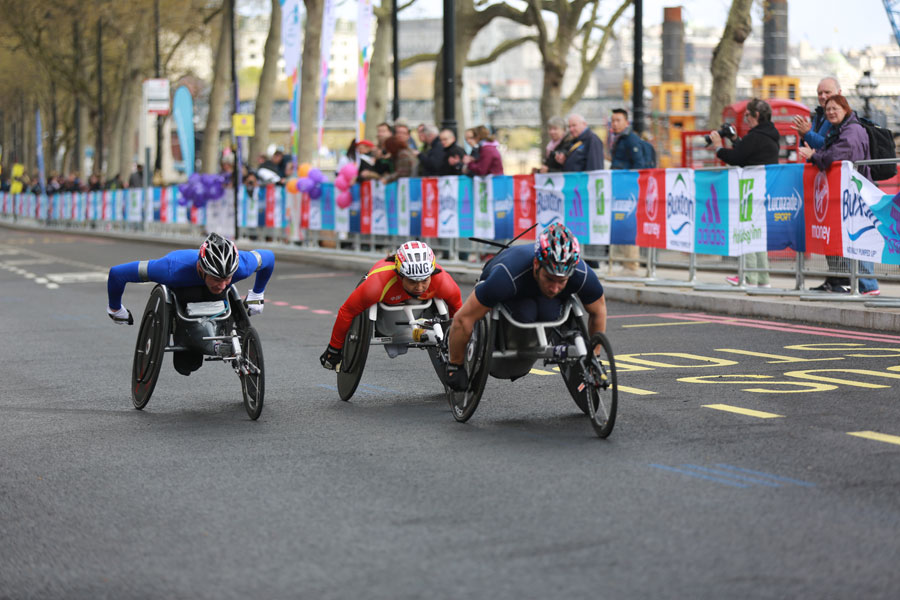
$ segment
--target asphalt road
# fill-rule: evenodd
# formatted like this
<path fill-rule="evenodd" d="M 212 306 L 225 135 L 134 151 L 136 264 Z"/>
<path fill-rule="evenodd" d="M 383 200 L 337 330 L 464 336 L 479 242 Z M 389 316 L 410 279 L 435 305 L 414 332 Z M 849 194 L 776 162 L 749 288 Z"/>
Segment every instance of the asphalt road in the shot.
<path fill-rule="evenodd" d="M 362 386 L 349 404 L 338 400 L 334 375 L 318 366 L 337 310 L 361 273 L 280 261 L 268 289 L 265 313 L 253 319 L 262 339 L 266 362 L 266 401 L 261 420 L 252 423 L 243 409 L 238 378 L 225 366 L 211 362 L 186 379 L 166 364 L 146 410 L 133 410 L 128 389 L 137 327 L 114 326 L 105 314 L 105 271 L 116 263 L 162 256 L 164 245 L 0 229 L 0 597 L 5 598 L 727 598 L 895 598 L 900 584 L 900 404 L 900 338 L 872 332 L 728 318 L 645 305 L 610 303 L 609 335 L 619 360 L 620 403 L 618 423 L 610 439 L 598 440 L 555 372 L 535 373 L 515 382 L 489 379 L 481 405 L 468 424 L 455 423 L 424 351 L 392 359 L 372 348 Z M 123 303 L 139 314 L 150 291 L 149 285 L 129 285 Z"/>

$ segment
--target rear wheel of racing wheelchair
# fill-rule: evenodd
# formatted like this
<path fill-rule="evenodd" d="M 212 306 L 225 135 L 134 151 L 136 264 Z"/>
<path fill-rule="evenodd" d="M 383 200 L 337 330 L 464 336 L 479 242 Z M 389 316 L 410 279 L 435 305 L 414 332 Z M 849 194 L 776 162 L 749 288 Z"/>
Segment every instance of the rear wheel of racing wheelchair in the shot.
<path fill-rule="evenodd" d="M 134 407 L 139 410 L 146 406 L 154 390 L 161 369 L 164 352 L 169 336 L 171 321 L 167 294 L 163 286 L 157 285 L 152 291 L 140 322 L 133 362 L 132 375 L 132 399 Z"/>
<path fill-rule="evenodd" d="M 245 329 L 242 334 L 242 352 L 240 374 L 244 406 L 251 420 L 258 420 L 263 407 L 265 386 L 264 371 L 264 360 L 259 336 L 254 327 L 250 326 Z"/>
<path fill-rule="evenodd" d="M 366 362 L 372 333 L 372 323 L 368 316 L 368 311 L 364 311 L 354 318 L 346 335 L 343 350 L 343 355 L 337 375 L 337 384 L 339 395 L 342 400 L 347 401 L 352 397 L 357 388 L 362 376 Z"/>
<path fill-rule="evenodd" d="M 466 347 L 466 354 L 463 362 L 469 378 L 469 388 L 463 392 L 457 392 L 447 387 L 447 394 L 454 418 L 459 422 L 466 422 L 474 413 L 480 401 L 490 369 L 490 362 L 493 349 L 493 342 L 491 320 L 490 313 L 476 322 L 473 328 L 472 335 Z"/>

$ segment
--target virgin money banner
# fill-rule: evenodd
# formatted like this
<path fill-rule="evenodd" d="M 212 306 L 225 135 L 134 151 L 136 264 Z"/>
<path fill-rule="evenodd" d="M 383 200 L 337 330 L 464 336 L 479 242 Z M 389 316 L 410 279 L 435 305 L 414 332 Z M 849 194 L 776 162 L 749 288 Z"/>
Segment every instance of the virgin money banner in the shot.
<path fill-rule="evenodd" d="M 360 207 L 359 211 L 360 221 L 360 227 L 359 232 L 362 234 L 372 234 L 372 210 L 373 206 L 372 189 L 372 180 L 364 180 L 359 185 L 359 189 Z"/>
<path fill-rule="evenodd" d="M 729 255 L 728 235 L 729 231 L 728 189 L 729 181 L 729 173 L 726 169 L 718 171 L 695 171 L 694 176 L 694 186 L 696 197 L 695 212 L 695 241 L 694 252 L 698 254 L 707 254 L 725 256 Z"/>
<path fill-rule="evenodd" d="M 494 239 L 495 225 L 493 203 L 493 185 L 490 177 L 475 177 L 473 181 L 474 202 L 473 235 L 475 237 L 490 239 Z"/>
<path fill-rule="evenodd" d="M 852 168 L 852 163 L 843 162 L 841 172 L 842 183 L 841 202 L 843 256 L 848 258 L 874 262 L 885 262 L 886 238 L 877 228 L 882 222 L 873 212 L 867 199 L 879 199 L 883 194 L 876 186 Z M 892 255 L 888 254 L 888 260 L 893 259 Z M 892 219 L 889 223 L 897 223 Z"/>
<path fill-rule="evenodd" d="M 841 164 L 835 163 L 826 171 L 819 171 L 814 165 L 806 164 L 804 171 L 804 206 L 806 249 L 811 253 L 835 256 L 841 256 L 842 230 L 840 197 L 841 185 Z"/>
<path fill-rule="evenodd" d="M 641 170 L 639 176 L 639 201 L 636 213 L 637 223 L 636 244 L 642 247 L 666 248 L 666 240 L 665 170 L 659 169 Z"/>
<path fill-rule="evenodd" d="M 385 192 L 385 185 L 379 180 L 370 180 L 371 200 L 371 229 L 371 234 L 388 235 L 388 223 L 387 208 Z"/>
<path fill-rule="evenodd" d="M 665 180 L 666 240 L 666 249 L 690 253 L 694 251 L 695 188 L 694 181 L 694 171 L 689 169 L 667 169 L 665 173 Z"/>
<path fill-rule="evenodd" d="M 563 190 L 564 204 L 564 223 L 576 236 L 582 244 L 590 244 L 589 225 L 588 196 L 587 185 L 588 177 L 587 173 L 565 173 Z"/>
<path fill-rule="evenodd" d="M 563 190 L 565 183 L 565 176 L 561 173 L 534 174 L 534 185 L 537 226 L 537 231 L 541 231 L 553 223 L 565 223 L 565 217 L 564 213 L 565 201 Z"/>
<path fill-rule="evenodd" d="M 510 176 L 492 176 L 491 181 L 491 188 L 494 216 L 494 239 L 511 239 L 515 236 L 514 219 L 514 178 Z"/>
<path fill-rule="evenodd" d="M 612 171 L 612 194 L 613 202 L 610 244 L 635 244 L 637 229 L 637 209 L 639 192 L 638 171 Z"/>
<path fill-rule="evenodd" d="M 766 170 L 764 166 L 754 166 L 729 171 L 729 241 L 729 255 L 738 256 L 753 252 L 767 251 L 767 219 L 765 203 L 766 180 Z"/>
<path fill-rule="evenodd" d="M 804 164 L 781 164 L 777 165 L 766 165 L 766 204 L 767 226 L 767 250 L 780 250 L 786 248 L 791 248 L 798 252 L 803 252 L 805 248 L 803 201 L 803 180 Z"/>
<path fill-rule="evenodd" d="M 532 175 L 514 175 L 513 180 L 514 222 L 514 236 L 518 236 L 527 230 L 535 224 L 536 214 L 535 207 L 534 180 Z M 523 236 L 519 239 L 535 239 L 535 234 L 533 230 Z"/>
<path fill-rule="evenodd" d="M 612 208 L 612 176 L 610 171 L 595 171 L 587 173 L 587 184 L 589 223 L 589 238 L 588 243 L 605 245 L 610 243 Z"/>
<path fill-rule="evenodd" d="M 438 237 L 445 238 L 459 237 L 459 178 L 455 176 L 439 177 L 438 182 L 439 205 L 438 214 Z"/>

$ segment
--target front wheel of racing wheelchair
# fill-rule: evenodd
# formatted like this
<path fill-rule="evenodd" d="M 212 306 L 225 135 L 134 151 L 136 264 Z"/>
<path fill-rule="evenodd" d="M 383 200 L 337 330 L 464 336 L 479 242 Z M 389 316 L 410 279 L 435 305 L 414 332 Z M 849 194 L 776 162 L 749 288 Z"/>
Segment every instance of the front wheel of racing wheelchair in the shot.
<path fill-rule="evenodd" d="M 489 372 L 493 347 L 493 332 L 490 315 L 486 315 L 473 326 L 472 334 L 466 347 L 463 365 L 469 378 L 469 383 L 466 391 L 454 391 L 445 384 L 446 395 L 454 417 L 458 422 L 467 422 L 477 409 L 484 390 Z M 445 362 L 449 362 L 449 355 L 448 344 L 446 340 L 441 347 Z"/>
<path fill-rule="evenodd" d="M 158 379 L 164 353 L 191 350 L 198 350 L 173 341 L 176 329 L 180 326 L 184 327 L 191 323 L 205 323 L 216 335 L 202 337 L 192 340 L 203 347 L 202 352 L 207 356 L 205 360 L 229 362 L 241 381 L 244 408 L 252 420 L 258 419 L 262 411 L 264 396 L 264 365 L 259 333 L 250 325 L 248 313 L 235 287 L 229 287 L 224 301 L 219 301 L 224 310 L 214 309 L 216 313 L 202 315 L 198 317 L 187 316 L 174 292 L 163 285 L 156 285 L 152 291 L 141 320 L 133 362 L 132 377 L 132 400 L 136 409 L 143 409 L 149 401 Z"/>

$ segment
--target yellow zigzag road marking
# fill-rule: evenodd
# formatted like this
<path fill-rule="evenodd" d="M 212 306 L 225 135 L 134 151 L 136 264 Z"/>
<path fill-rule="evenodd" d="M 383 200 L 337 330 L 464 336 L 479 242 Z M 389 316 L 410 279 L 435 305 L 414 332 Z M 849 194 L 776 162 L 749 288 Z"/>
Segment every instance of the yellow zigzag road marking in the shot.
<path fill-rule="evenodd" d="M 781 418 L 783 415 L 748 409 L 722 404 L 710 404 L 703 407 L 734 413 L 766 419 L 773 418 Z"/>

